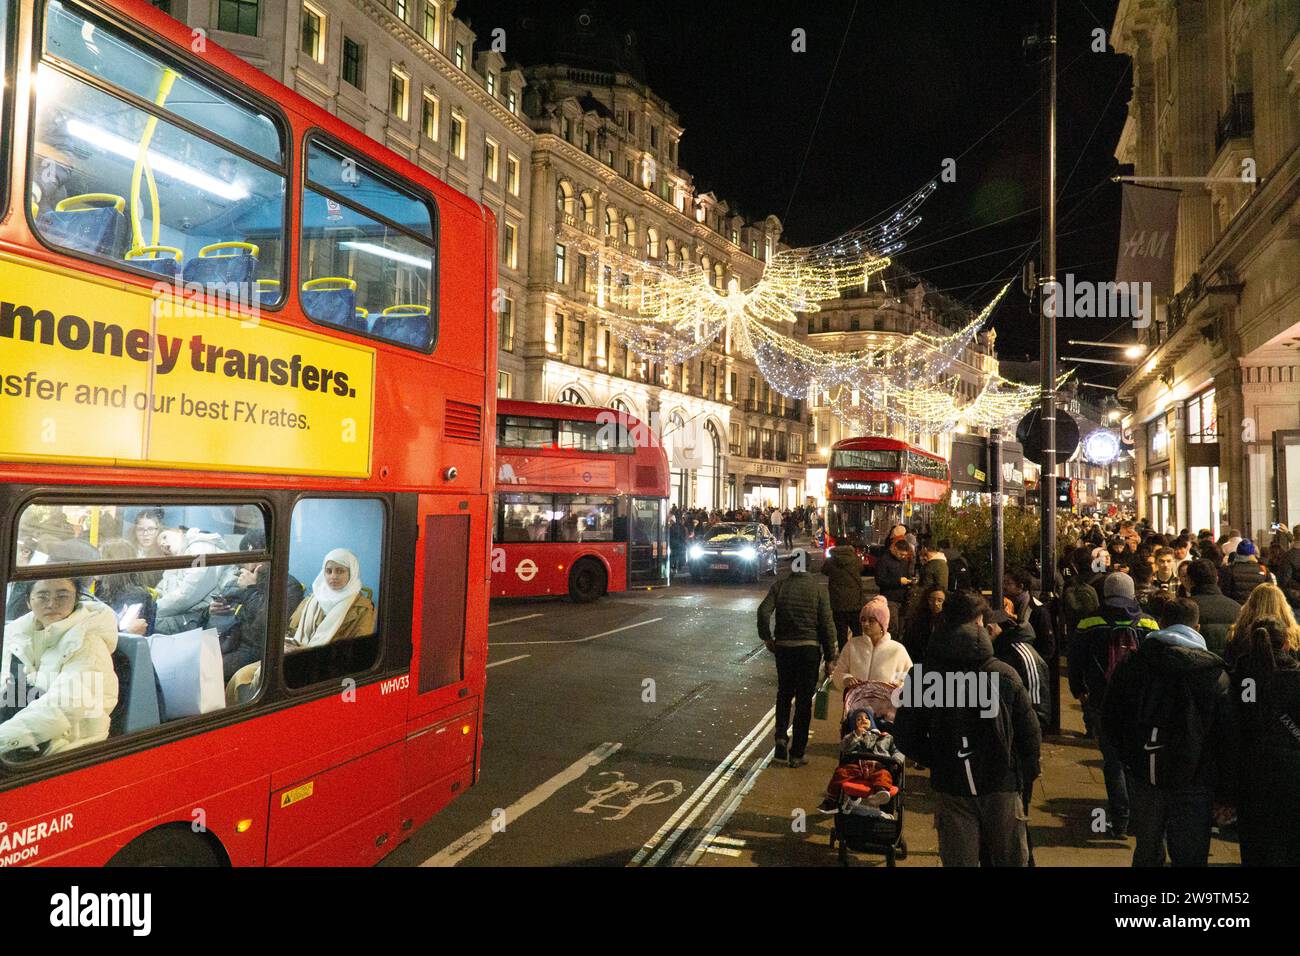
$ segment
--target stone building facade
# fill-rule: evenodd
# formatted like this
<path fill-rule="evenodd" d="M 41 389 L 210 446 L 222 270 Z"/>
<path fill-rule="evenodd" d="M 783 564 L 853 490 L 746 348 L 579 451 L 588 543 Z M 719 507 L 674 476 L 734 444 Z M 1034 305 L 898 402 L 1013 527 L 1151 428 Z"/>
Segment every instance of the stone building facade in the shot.
<path fill-rule="evenodd" d="M 1164 183 L 1181 191 L 1176 247 L 1174 296 L 1157 304 L 1155 320 L 1139 333 L 1149 353 L 1122 385 L 1119 395 L 1135 409 L 1128 422 L 1137 451 L 1135 472 L 1137 509 L 1164 530 L 1234 528 L 1262 538 L 1273 522 L 1300 523 L 1300 211 L 1300 4 L 1292 0 L 1121 0 L 1110 36 L 1115 49 L 1132 57 L 1134 92 L 1116 156 L 1140 177 L 1193 177 L 1200 181 Z M 1243 171 L 1255 173 L 1255 182 L 1243 181 Z"/>

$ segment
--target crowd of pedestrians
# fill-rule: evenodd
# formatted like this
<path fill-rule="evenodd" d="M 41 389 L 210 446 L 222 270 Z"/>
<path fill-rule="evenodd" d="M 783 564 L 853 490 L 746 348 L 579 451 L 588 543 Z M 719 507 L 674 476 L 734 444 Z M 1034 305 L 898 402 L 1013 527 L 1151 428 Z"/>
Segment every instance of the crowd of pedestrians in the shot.
<path fill-rule="evenodd" d="M 915 529 L 894 526 L 875 562 L 874 585 L 853 546 L 834 546 L 818 570 L 800 568 L 775 582 L 759 609 L 758 632 L 776 658 L 778 677 L 776 759 L 797 767 L 804 764 L 814 696 L 823 673 L 851 700 L 859 723 L 866 706 L 874 732 L 893 736 L 887 743 L 929 772 L 943 865 L 1034 865 L 1029 810 L 1044 734 L 1051 729 L 1056 658 L 1101 756 L 1107 797 L 1102 838 L 1134 841 L 1134 866 L 1206 865 L 1214 829 L 1239 840 L 1243 865 L 1300 864 L 1300 819 L 1277 812 L 1300 798 L 1300 629 L 1293 609 L 1300 606 L 1300 532 L 1276 531 L 1264 546 L 1238 532 L 1162 535 L 1133 519 L 1108 522 L 1067 517 L 1062 521 L 1071 543 L 1060 559 L 1051 603 L 1041 601 L 1038 568 L 1010 567 L 1002 582 L 1002 606 L 992 607 L 963 554 Z M 923 676 L 926 684 L 949 689 L 937 702 L 916 692 Z M 953 698 L 951 688 L 979 688 L 974 697 Z"/>

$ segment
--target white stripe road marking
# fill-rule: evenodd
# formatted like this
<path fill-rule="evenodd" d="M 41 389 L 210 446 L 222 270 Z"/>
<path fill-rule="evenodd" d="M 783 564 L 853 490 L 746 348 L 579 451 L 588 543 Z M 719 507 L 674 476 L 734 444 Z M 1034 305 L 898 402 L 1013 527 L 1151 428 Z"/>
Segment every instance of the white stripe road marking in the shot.
<path fill-rule="evenodd" d="M 743 847 L 747 845 L 747 841 L 745 840 L 717 835 L 712 837 L 711 843 L 715 845 L 719 844 L 736 847 Z"/>
<path fill-rule="evenodd" d="M 761 725 L 758 733 L 747 747 L 731 764 L 704 797 L 697 803 L 669 837 L 650 858 L 646 865 L 656 866 L 686 833 L 699 815 L 706 809 L 723 790 L 755 749 L 764 744 L 764 736 L 775 728 L 774 718 Z"/>
<path fill-rule="evenodd" d="M 631 629 L 662 621 L 662 617 L 655 618 L 627 625 L 586 637 L 570 640 L 553 640 L 510 642 L 492 642 L 491 647 L 512 646 L 547 645 L 558 645 L 583 643 Z"/>
<path fill-rule="evenodd" d="M 727 838 L 719 835 L 740 805 L 743 799 L 751 790 L 759 775 L 770 763 L 775 753 L 774 749 L 757 760 L 749 772 L 727 802 L 722 805 L 705 827 L 705 831 L 698 844 L 681 865 L 693 866 L 697 863 L 703 852 L 715 852 L 714 844 L 729 844 L 735 846 L 743 846 L 746 841 Z"/>
<path fill-rule="evenodd" d="M 525 659 L 532 656 L 528 654 L 523 654 L 487 664 L 486 667 L 489 668 Z"/>
<path fill-rule="evenodd" d="M 712 846 L 705 848 L 705 852 L 737 858 L 742 855 L 740 851 L 735 849 L 730 849 Z"/>
<path fill-rule="evenodd" d="M 543 616 L 540 612 L 515 618 L 488 623 L 489 628 L 528 620 Z"/>
<path fill-rule="evenodd" d="M 639 866 L 656 848 L 669 832 L 711 786 L 716 780 L 759 733 L 763 732 L 769 723 L 774 723 L 775 707 L 772 707 L 736 746 L 733 750 L 710 774 L 691 795 L 643 846 L 627 866 Z"/>
<path fill-rule="evenodd" d="M 564 787 L 582 777 L 590 769 L 599 764 L 619 750 L 623 744 L 607 741 L 504 809 L 504 820 L 507 825 L 512 824 L 528 812 L 544 802 Z M 494 834 L 495 819 L 489 819 L 422 863 L 421 867 L 444 867 L 455 866 L 490 841 Z"/>

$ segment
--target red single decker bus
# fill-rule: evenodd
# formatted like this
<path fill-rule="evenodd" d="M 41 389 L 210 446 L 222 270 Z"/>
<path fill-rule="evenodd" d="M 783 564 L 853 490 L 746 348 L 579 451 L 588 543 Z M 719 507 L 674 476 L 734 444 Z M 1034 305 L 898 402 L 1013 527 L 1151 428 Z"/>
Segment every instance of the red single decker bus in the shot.
<path fill-rule="evenodd" d="M 568 594 L 575 602 L 589 602 L 606 593 L 668 583 L 667 503 L 670 492 L 668 461 L 662 445 L 647 426 L 624 412 L 598 407 L 502 400 L 497 402 L 497 468 L 491 592 L 494 597 L 518 597 Z"/>
<path fill-rule="evenodd" d="M 833 446 L 827 474 L 827 551 L 836 544 L 848 543 L 858 551 L 867 569 L 874 569 L 875 561 L 891 527 L 900 524 L 913 528 L 928 526 L 930 508 L 948 495 L 950 484 L 948 463 L 941 457 L 898 440 L 881 437 L 859 437 L 840 441 Z"/>
<path fill-rule="evenodd" d="M 489 521 L 496 344 L 490 304 L 498 233 L 489 210 L 209 41 L 144 0 L 0 0 L 0 594 L 5 602 L 0 664 L 0 865 L 373 865 L 477 780 L 487 643 Z"/>

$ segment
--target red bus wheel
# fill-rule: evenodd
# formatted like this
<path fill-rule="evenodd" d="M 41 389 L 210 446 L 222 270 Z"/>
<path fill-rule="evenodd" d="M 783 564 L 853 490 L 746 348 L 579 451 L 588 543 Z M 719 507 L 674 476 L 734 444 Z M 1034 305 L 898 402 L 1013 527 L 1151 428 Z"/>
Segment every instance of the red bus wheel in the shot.
<path fill-rule="evenodd" d="M 605 593 L 607 580 L 605 570 L 599 562 L 591 559 L 584 559 L 575 563 L 571 570 L 569 578 L 569 596 L 576 603 L 590 603 Z"/>

